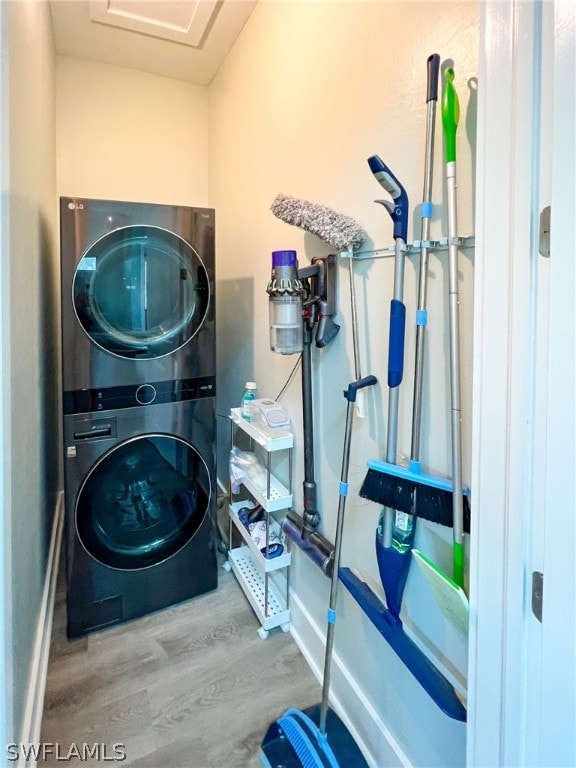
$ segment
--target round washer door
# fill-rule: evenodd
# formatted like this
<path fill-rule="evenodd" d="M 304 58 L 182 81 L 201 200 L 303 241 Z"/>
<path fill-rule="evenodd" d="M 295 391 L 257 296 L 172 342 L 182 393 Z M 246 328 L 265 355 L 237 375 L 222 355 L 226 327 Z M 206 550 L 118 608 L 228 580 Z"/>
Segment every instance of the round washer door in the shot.
<path fill-rule="evenodd" d="M 172 353 L 191 339 L 202 326 L 209 303 L 209 277 L 200 257 L 188 242 L 170 231 L 157 227 L 143 225 L 123 227 L 106 234 L 87 249 L 78 263 L 73 280 L 73 306 L 81 326 L 95 344 L 118 357 L 143 359 L 160 357 Z"/>
<path fill-rule="evenodd" d="M 120 570 L 136 570 L 154 566 L 179 552 L 196 534 L 208 511 L 211 491 L 209 474 L 205 462 L 195 448 L 181 439 L 165 435 L 143 435 L 122 443 L 103 456 L 86 477 L 77 499 L 75 512 L 77 533 L 87 553 L 103 565 Z"/>

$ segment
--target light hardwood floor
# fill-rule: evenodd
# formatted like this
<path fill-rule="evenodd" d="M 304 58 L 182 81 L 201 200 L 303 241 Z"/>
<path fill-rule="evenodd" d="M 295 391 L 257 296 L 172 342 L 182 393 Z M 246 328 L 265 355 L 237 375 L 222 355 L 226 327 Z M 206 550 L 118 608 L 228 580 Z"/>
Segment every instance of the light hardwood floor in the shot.
<path fill-rule="evenodd" d="M 219 586 L 216 591 L 146 617 L 71 641 L 66 639 L 65 592 L 60 579 L 53 629 L 41 742 L 59 745 L 59 756 L 69 754 L 70 745 L 106 743 L 105 759 L 73 760 L 62 762 L 54 756 L 43 761 L 41 766 L 120 765 L 138 768 L 258 768 L 260 745 L 269 723 L 291 706 L 303 708 L 319 701 L 321 689 L 290 635 L 274 629 L 266 641 L 257 636 L 259 624 L 233 575 L 219 567 Z M 125 745 L 126 760 L 117 763 L 112 761 L 114 743 Z"/>

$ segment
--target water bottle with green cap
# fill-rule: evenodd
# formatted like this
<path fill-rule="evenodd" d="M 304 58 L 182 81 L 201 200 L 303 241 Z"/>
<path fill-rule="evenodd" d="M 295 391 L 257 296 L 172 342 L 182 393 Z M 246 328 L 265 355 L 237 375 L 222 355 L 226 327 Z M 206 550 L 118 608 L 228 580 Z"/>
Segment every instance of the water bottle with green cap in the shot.
<path fill-rule="evenodd" d="M 245 383 L 245 390 L 241 400 L 241 417 L 247 421 L 251 421 L 252 411 L 251 404 L 257 397 L 257 384 L 251 380 Z"/>

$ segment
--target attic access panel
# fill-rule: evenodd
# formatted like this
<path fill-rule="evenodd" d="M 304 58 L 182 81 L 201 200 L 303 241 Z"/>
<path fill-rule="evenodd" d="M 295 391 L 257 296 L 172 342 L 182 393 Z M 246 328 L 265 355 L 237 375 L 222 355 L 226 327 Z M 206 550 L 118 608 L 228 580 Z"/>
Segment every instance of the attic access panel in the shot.
<path fill-rule="evenodd" d="M 90 16 L 93 21 L 184 44 L 196 48 L 201 47 L 217 9 L 218 4 L 217 0 L 182 0 L 178 2 L 166 2 L 166 0 L 90 0 Z"/>

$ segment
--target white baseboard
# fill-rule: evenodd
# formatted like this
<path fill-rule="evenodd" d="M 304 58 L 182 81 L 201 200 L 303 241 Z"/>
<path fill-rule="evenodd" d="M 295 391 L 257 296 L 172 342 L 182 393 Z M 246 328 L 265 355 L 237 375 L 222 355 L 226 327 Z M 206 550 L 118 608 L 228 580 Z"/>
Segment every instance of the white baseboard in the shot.
<path fill-rule="evenodd" d="M 24 718 L 20 744 L 37 744 L 40 739 L 52 627 L 56 591 L 56 587 L 64 518 L 63 509 L 63 493 L 60 492 L 56 503 L 42 601 L 39 613 L 28 689 L 26 699 Z M 27 760 L 21 752 L 17 768 L 35 768 L 37 761 Z"/>
<path fill-rule="evenodd" d="M 330 700 L 330 705 L 342 720 L 364 755 L 371 768 L 411 768 L 411 763 L 378 714 L 338 655 L 334 653 L 332 661 Z M 317 679 L 322 682 L 326 632 L 321 630 L 295 593 L 290 592 L 291 634 Z"/>

